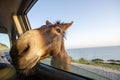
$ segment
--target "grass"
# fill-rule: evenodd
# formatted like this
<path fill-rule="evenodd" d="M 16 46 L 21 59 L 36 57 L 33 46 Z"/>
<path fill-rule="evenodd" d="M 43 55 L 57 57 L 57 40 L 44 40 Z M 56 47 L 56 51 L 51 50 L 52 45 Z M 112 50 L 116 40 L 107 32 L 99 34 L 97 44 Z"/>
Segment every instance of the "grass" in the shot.
<path fill-rule="evenodd" d="M 120 64 L 107 63 L 100 63 L 90 62 L 90 65 L 99 66 L 106 68 L 109 68 L 115 70 L 119 70 L 120 72 Z"/>
<path fill-rule="evenodd" d="M 109 68 L 115 70 L 119 70 L 120 72 L 120 64 L 112 63 L 104 63 L 100 61 L 89 61 L 83 58 L 82 58 L 78 60 L 73 60 L 72 58 L 72 62 L 83 64 L 90 65 L 99 66 L 100 67 Z"/>

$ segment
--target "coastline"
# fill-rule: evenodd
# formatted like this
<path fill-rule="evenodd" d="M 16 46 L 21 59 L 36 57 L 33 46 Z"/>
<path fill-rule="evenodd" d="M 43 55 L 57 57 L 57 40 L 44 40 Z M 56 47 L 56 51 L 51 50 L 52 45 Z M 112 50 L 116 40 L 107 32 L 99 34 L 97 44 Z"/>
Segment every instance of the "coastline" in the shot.
<path fill-rule="evenodd" d="M 120 56 L 120 46 L 107 46 L 105 47 L 95 47 L 83 48 L 79 48 L 67 49 L 67 51 L 68 55 L 72 57 L 73 59 L 77 60 L 81 58 L 83 58 L 87 60 L 90 60 L 98 58 L 104 60 L 104 61 L 111 60 L 119 60 L 120 58 L 119 54 Z"/>
<path fill-rule="evenodd" d="M 76 63 L 71 63 L 71 65 L 84 69 L 91 72 L 99 75 L 105 77 L 109 79 L 107 80 L 120 80 L 120 71 L 116 70 L 114 70 L 107 68 L 99 67 L 91 65 L 80 64 Z"/>

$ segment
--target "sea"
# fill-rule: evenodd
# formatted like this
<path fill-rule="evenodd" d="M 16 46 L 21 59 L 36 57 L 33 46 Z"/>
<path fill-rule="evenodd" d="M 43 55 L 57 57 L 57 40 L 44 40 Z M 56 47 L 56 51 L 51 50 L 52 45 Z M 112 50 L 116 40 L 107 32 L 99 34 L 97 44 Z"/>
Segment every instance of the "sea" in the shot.
<path fill-rule="evenodd" d="M 67 51 L 68 55 L 72 57 L 73 59 L 77 60 L 81 58 L 83 58 L 87 60 L 90 60 L 98 58 L 100 59 L 107 60 L 112 60 L 110 59 L 115 60 L 120 60 L 120 46 L 109 46 L 105 47 L 95 47 L 85 48 L 81 48 L 67 49 Z"/>

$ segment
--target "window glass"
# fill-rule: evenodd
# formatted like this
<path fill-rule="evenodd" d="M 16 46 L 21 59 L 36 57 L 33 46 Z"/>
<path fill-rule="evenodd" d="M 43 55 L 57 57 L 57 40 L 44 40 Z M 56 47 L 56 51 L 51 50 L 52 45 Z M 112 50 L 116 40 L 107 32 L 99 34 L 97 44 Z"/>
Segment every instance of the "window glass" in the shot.
<path fill-rule="evenodd" d="M 70 64 L 72 69 L 70 70 L 73 72 L 81 75 L 86 76 L 93 78 L 100 78 L 100 80 L 105 79 L 119 79 L 120 71 L 120 9 L 120 4 L 119 6 L 120 1 L 109 0 L 58 0 L 51 0 L 53 1 L 45 0 L 39 0 L 35 5 L 28 14 L 28 16 L 32 29 L 40 27 L 42 25 L 44 25 L 46 20 L 48 20 L 54 23 L 58 20 L 62 22 L 68 22 L 72 21 L 74 22 L 72 26 L 67 31 L 65 42 L 65 47 L 67 51 L 68 54 L 71 58 L 72 63 Z M 50 65 L 50 58 L 46 58 L 48 59 L 42 60 L 45 63 Z"/>
<path fill-rule="evenodd" d="M 1 48 L 0 49 L 3 50 L 9 50 L 10 48 L 10 44 L 8 34 L 6 34 L 0 33 L 0 42 Z"/>
<path fill-rule="evenodd" d="M 10 44 L 8 34 L 6 34 L 0 33 L 0 62 L 5 63 L 3 62 L 8 63 L 9 63 L 9 62 L 11 59 L 9 53 L 10 48 Z"/>

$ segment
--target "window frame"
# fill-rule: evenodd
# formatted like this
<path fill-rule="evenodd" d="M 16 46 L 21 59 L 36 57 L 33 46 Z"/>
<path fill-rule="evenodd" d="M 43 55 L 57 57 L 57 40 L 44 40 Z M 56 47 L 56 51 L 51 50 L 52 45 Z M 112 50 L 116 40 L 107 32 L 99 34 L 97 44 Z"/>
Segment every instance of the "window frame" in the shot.
<path fill-rule="evenodd" d="M 27 15 L 27 14 L 29 11 L 37 1 L 38 0 L 23 0 L 19 8 L 17 13 L 12 15 L 13 20 L 15 24 L 15 29 L 16 27 L 18 37 L 22 34 L 28 30 L 32 29 L 31 28 Z"/>

